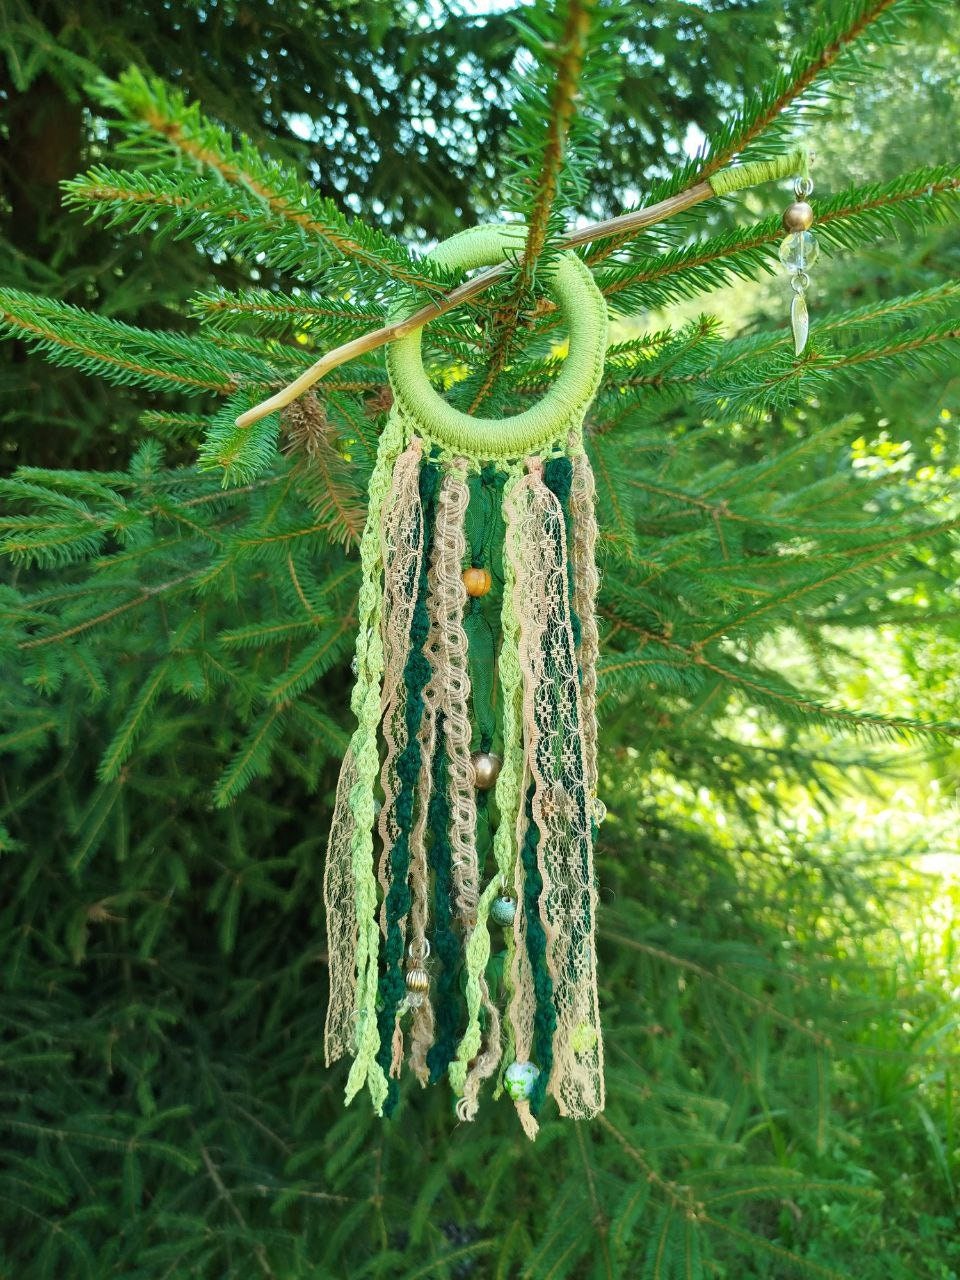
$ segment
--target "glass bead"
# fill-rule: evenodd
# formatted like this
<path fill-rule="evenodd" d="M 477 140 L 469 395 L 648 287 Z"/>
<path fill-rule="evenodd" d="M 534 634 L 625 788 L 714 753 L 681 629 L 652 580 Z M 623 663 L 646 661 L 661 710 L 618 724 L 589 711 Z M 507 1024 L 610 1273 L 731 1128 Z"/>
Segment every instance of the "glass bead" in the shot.
<path fill-rule="evenodd" d="M 515 920 L 517 904 L 514 898 L 506 895 L 502 895 L 495 898 L 491 906 L 490 914 L 495 923 L 505 928 L 512 926 Z"/>
<path fill-rule="evenodd" d="M 809 231 L 793 233 L 785 237 L 780 246 L 779 255 L 782 264 L 790 270 L 806 270 L 816 261 L 819 254 L 819 245 L 815 234 Z"/>
<path fill-rule="evenodd" d="M 513 1100 L 520 1101 L 529 1097 L 540 1072 L 538 1068 L 531 1062 L 514 1062 L 509 1065 L 504 1074 L 504 1083 L 507 1092 Z"/>

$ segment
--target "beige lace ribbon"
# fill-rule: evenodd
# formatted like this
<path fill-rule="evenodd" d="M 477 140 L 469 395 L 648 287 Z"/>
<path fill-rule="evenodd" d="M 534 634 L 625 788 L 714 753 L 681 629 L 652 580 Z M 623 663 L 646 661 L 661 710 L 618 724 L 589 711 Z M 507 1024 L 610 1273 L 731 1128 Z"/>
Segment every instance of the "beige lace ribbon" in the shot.
<path fill-rule="evenodd" d="M 377 877 L 385 899 L 390 887 L 390 854 L 399 832 L 396 811 L 396 799 L 401 786 L 396 764 L 406 745 L 406 688 L 403 675 L 410 644 L 410 631 L 422 562 L 424 541 L 423 517 L 419 494 L 419 477 L 422 449 L 420 441 L 415 438 L 395 463 L 390 493 L 384 505 L 381 528 L 381 541 L 384 571 L 384 605 L 381 617 L 381 629 L 384 657 L 381 727 L 386 749 L 380 775 L 383 799 L 377 825 L 382 845 Z M 381 930 L 385 935 L 384 906 L 381 902 L 380 920 Z"/>
<path fill-rule="evenodd" d="M 574 589 L 574 607 L 581 627 L 581 641 L 578 657 L 582 675 L 581 688 L 582 730 L 584 751 L 585 781 L 590 801 L 595 805 L 597 800 L 598 776 L 597 720 L 596 699 L 599 638 L 595 609 L 600 580 L 596 562 L 596 548 L 598 533 L 595 500 L 595 480 L 586 453 L 572 452 L 572 481 L 570 501 L 573 533 L 572 557 Z"/>
<path fill-rule="evenodd" d="M 444 478 L 438 498 L 433 555 L 429 576 L 435 645 L 430 654 L 437 674 L 440 708 L 443 712 L 449 775 L 451 868 L 455 902 L 466 945 L 477 924 L 479 893 L 479 872 L 476 841 L 477 809 L 473 766 L 471 761 L 470 684 L 468 661 L 468 641 L 463 621 L 467 595 L 462 576 L 467 547 L 464 524 L 469 500 L 465 461 L 457 458 Z M 457 1113 L 461 1119 L 472 1119 L 477 1110 L 480 1082 L 494 1072 L 500 1056 L 500 1019 L 482 974 L 479 980 L 481 1002 L 487 1018 L 486 1041 L 468 1069 Z"/>
<path fill-rule="evenodd" d="M 524 729 L 527 761 L 534 784 L 533 817 L 539 829 L 538 863 L 543 882 L 540 907 L 547 938 L 547 962 L 553 982 L 557 1024 L 549 1091 L 556 1097 L 561 1114 L 584 1119 L 603 1109 L 603 1058 L 597 989 L 594 931 L 596 903 L 590 821 L 591 810 L 580 686 L 568 595 L 566 534 L 561 504 L 543 482 L 541 460 L 530 459 L 528 474 L 518 488 L 516 535 L 509 544 L 518 551 L 515 598 L 521 633 L 520 660 L 524 678 Z"/>
<path fill-rule="evenodd" d="M 350 805 L 350 794 L 358 778 L 353 751 L 348 751 L 342 765 L 337 787 L 334 813 L 324 871 L 324 896 L 326 908 L 328 950 L 329 1000 L 324 1036 L 325 1063 L 328 1067 L 345 1055 L 355 1052 L 355 1023 L 357 924 L 355 890 L 351 851 L 355 822 Z"/>

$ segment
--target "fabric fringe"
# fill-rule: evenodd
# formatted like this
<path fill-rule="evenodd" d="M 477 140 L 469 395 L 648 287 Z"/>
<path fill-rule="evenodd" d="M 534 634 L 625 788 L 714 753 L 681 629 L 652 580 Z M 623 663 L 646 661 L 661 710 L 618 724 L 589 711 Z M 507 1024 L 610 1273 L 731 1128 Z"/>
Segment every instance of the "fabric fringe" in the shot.
<path fill-rule="evenodd" d="M 396 801 L 401 785 L 397 772 L 397 762 L 406 744 L 406 690 L 403 673 L 410 646 L 410 630 L 420 576 L 423 552 L 423 515 L 419 492 L 419 474 L 422 451 L 422 444 L 416 437 L 396 461 L 391 490 L 382 515 L 381 552 L 384 569 L 384 601 L 381 624 L 384 665 L 381 729 L 386 748 L 379 778 L 383 795 L 378 824 L 381 846 L 378 878 L 383 895 L 380 917 L 381 934 L 386 937 L 385 907 L 390 887 L 390 854 L 399 832 Z"/>
<path fill-rule="evenodd" d="M 385 1075 L 376 1060 L 379 1044 L 376 1011 L 379 941 L 377 921 L 377 885 L 373 859 L 374 789 L 378 765 L 377 730 L 381 713 L 381 683 L 383 672 L 383 650 L 380 622 L 383 601 L 382 575 L 381 516 L 396 457 L 403 447 L 404 425 L 398 412 L 390 413 L 380 441 L 369 489 L 368 515 L 360 545 L 361 583 L 358 600 L 358 633 L 355 659 L 356 679 L 350 703 L 357 722 L 344 767 L 355 771 L 346 809 L 331 829 L 330 849 L 341 850 L 349 844 L 357 926 L 355 964 L 354 1036 L 355 1056 L 346 1083 L 345 1100 L 348 1105 L 366 1082 L 375 1111 L 380 1114 L 389 1089 Z M 330 885 L 343 885 L 345 878 L 343 868 L 331 872 Z"/>
<path fill-rule="evenodd" d="M 325 1062 L 327 1067 L 355 1049 L 355 1010 L 357 979 L 356 967 L 358 930 L 356 909 L 354 872 L 351 850 L 356 824 L 349 800 L 357 779 L 357 770 L 352 750 L 348 749 L 339 776 L 324 873 L 324 896 L 326 916 L 329 996 L 324 1035 Z"/>
<path fill-rule="evenodd" d="M 596 665 L 598 652 L 595 488 L 581 438 L 570 436 L 571 456 L 509 465 L 503 490 L 504 582 L 497 675 L 503 742 L 495 799 L 500 818 L 491 844 L 495 868 L 482 886 L 477 850 L 477 802 L 471 758 L 471 686 L 463 567 L 467 554 L 465 520 L 470 499 L 466 459 L 425 463 L 419 439 L 404 446 L 405 426 L 394 411 L 381 438 L 360 554 L 362 575 L 353 708 L 358 723 L 341 770 L 324 877 L 331 993 L 323 1038 L 327 1064 L 353 1051 L 346 1101 L 366 1084 L 378 1114 L 394 1107 L 404 1054 L 404 1035 L 399 1014 L 411 1008 L 408 1062 L 422 1085 L 448 1073 L 462 1120 L 476 1116 L 480 1086 L 505 1058 L 535 1062 L 542 1072 L 529 1099 L 515 1102 L 521 1125 L 532 1139 L 544 1093 L 554 1095 L 562 1114 L 585 1119 L 604 1107 L 603 1056 L 597 996 L 594 927 L 596 907 L 592 839 L 597 803 Z M 505 936 L 505 1024 L 484 978 L 491 950 L 489 913 L 494 899 L 506 891 L 517 899 L 514 926 Z M 440 976 L 418 1005 L 408 1004 L 403 976 L 405 944 L 418 965 L 426 962 L 430 935 Z M 378 776 L 384 802 L 374 824 L 374 797 Z M 373 825 L 382 842 L 379 866 L 374 866 Z M 461 960 L 465 969 L 464 998 L 458 993 Z M 462 949 L 453 928 L 454 913 L 463 932 Z"/>
<path fill-rule="evenodd" d="M 430 876 L 426 837 L 432 789 L 433 763 L 436 744 L 438 691 L 435 667 L 424 693 L 424 713 L 419 736 L 420 762 L 416 800 L 416 816 L 410 839 L 410 875 L 411 905 L 409 925 L 409 945 L 413 956 L 425 960 L 427 953 L 427 931 L 430 919 Z M 434 1042 L 435 1026 L 432 996 L 427 992 L 413 1012 L 410 1033 L 409 1066 L 423 1087 L 428 1084 L 430 1074 L 426 1056 Z M 433 620 L 428 641 L 428 654 L 433 652 L 435 640 Z"/>
<path fill-rule="evenodd" d="M 589 798 L 596 806 L 598 783 L 598 762 L 596 692 L 599 639 L 595 610 L 600 581 L 596 562 L 597 524 L 594 475 L 586 453 L 574 452 L 571 460 L 573 472 L 570 500 L 574 534 L 572 552 L 574 590 L 573 606 L 580 621 L 581 640 L 578 657 L 581 673 L 581 699 L 585 778 Z"/>
<path fill-rule="evenodd" d="M 544 484 L 542 463 L 531 459 L 518 541 L 521 551 L 516 594 L 521 624 L 520 660 L 524 678 L 524 727 L 533 786 L 531 810 L 539 835 L 535 856 L 541 882 L 540 913 L 546 933 L 546 959 L 552 981 L 556 1024 L 551 1075 L 544 1085 L 556 1098 L 562 1114 L 580 1118 L 596 1114 L 603 1106 L 602 1047 L 596 986 L 594 929 L 595 893 L 579 674 L 569 591 L 565 517 L 560 499 Z"/>
<path fill-rule="evenodd" d="M 434 551 L 430 575 L 436 643 L 431 655 L 435 666 L 443 714 L 449 790 L 451 869 L 457 910 L 463 932 L 467 964 L 468 1026 L 449 1069 L 454 1091 L 459 1095 L 458 1114 L 461 1119 L 472 1119 L 477 1109 L 480 1083 L 495 1071 L 500 1055 L 500 1018 L 477 958 L 483 952 L 487 927 L 479 921 L 480 903 L 477 849 L 477 802 L 471 758 L 470 685 L 468 641 L 463 622 L 467 596 L 462 574 L 466 551 L 465 518 L 470 499 L 465 460 L 456 460 L 445 478 L 439 498 Z M 480 1053 L 479 1013 L 481 1006 L 487 1019 L 486 1043 Z M 483 915 L 490 909 L 488 893 Z M 489 955 L 489 936 L 485 948 Z"/>
<path fill-rule="evenodd" d="M 476 846 L 477 805 L 470 751 L 471 729 L 469 713 L 471 688 L 468 667 L 468 641 L 462 624 L 467 595 L 462 576 L 462 565 L 466 552 L 464 522 L 470 494 L 465 479 L 466 464 L 458 460 L 443 480 L 438 499 L 433 555 L 428 577 L 432 612 L 434 647 L 430 654 L 437 677 L 445 726 L 449 781 L 452 872 L 458 913 L 463 930 L 468 933 L 476 923 L 479 879 Z"/>
<path fill-rule="evenodd" d="M 441 482 L 441 470 L 434 462 L 427 462 L 419 469 L 418 482 L 422 514 L 424 551 L 421 557 L 410 627 L 410 639 L 402 676 L 406 688 L 404 744 L 396 765 L 399 788 L 396 798 L 396 838 L 390 851 L 389 888 L 385 905 L 386 928 L 383 952 L 384 959 L 379 985 L 378 1035 L 381 1041 L 376 1059 L 385 1074 L 390 1068 L 393 1037 L 398 1018 L 407 1007 L 404 970 L 406 919 L 411 905 L 410 876 L 410 838 L 418 780 L 420 755 L 419 736 L 424 710 L 424 692 L 431 678 L 431 665 L 427 650 L 430 629 L 426 562 L 429 556 L 438 490 Z M 384 1107 L 391 1114 L 399 1098 L 397 1083 L 391 1078 Z"/>

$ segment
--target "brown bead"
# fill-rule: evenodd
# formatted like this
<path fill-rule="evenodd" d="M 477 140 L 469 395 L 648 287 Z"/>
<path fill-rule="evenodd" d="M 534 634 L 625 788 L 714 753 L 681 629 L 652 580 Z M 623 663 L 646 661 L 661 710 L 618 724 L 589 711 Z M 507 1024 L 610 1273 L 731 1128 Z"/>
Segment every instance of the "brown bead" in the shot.
<path fill-rule="evenodd" d="M 796 201 L 785 210 L 782 221 L 785 229 L 789 232 L 800 232 L 809 230 L 814 223 L 814 211 L 807 201 Z"/>
<path fill-rule="evenodd" d="M 488 568 L 470 567 L 463 572 L 462 577 L 468 596 L 473 597 L 482 597 L 490 591 L 492 583 L 492 577 Z"/>

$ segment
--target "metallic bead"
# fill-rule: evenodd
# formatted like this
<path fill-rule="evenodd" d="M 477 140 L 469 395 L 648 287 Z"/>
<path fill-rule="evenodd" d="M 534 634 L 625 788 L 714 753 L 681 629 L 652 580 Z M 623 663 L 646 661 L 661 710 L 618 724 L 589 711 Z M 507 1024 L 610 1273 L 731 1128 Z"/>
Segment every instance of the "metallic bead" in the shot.
<path fill-rule="evenodd" d="M 470 567 L 463 571 L 462 577 L 468 596 L 473 597 L 482 597 L 490 591 L 492 584 L 492 576 L 488 568 Z"/>
<path fill-rule="evenodd" d="M 429 991 L 430 983 L 429 975 L 425 969 L 419 967 L 415 967 L 408 970 L 405 976 L 407 990 L 413 995 L 423 995 Z"/>
<path fill-rule="evenodd" d="M 508 895 L 501 895 L 494 899 L 491 905 L 490 914 L 493 921 L 502 927 L 507 928 L 513 925 L 516 915 L 517 904 L 515 899 Z"/>
<path fill-rule="evenodd" d="M 531 1061 L 511 1063 L 507 1068 L 504 1075 L 504 1082 L 506 1090 L 512 1099 L 519 1101 L 528 1099 L 541 1072 Z"/>
<path fill-rule="evenodd" d="M 789 232 L 808 231 L 814 223 L 814 212 L 811 206 L 805 200 L 798 200 L 790 205 L 784 212 L 782 220 L 784 228 Z"/>
<path fill-rule="evenodd" d="M 478 752 L 470 756 L 474 772 L 474 785 L 479 790 L 489 790 L 495 785 L 501 769 L 501 758 L 492 753 Z"/>

